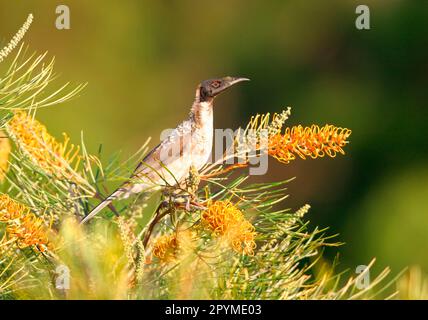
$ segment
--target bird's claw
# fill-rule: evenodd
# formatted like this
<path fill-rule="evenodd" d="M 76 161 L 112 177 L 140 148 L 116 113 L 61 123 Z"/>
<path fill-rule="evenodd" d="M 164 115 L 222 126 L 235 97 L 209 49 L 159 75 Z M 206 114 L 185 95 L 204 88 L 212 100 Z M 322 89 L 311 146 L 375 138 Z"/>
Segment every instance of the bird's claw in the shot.
<path fill-rule="evenodd" d="M 190 211 L 191 210 L 190 201 L 191 201 L 190 197 L 188 197 L 186 203 L 185 207 L 186 211 Z"/>

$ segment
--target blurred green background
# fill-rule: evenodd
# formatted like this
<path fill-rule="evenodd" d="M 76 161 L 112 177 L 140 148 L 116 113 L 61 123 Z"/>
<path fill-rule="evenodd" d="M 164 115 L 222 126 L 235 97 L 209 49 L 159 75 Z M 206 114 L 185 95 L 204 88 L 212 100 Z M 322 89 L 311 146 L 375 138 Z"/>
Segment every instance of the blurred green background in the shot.
<path fill-rule="evenodd" d="M 293 112 L 289 124 L 333 124 L 350 128 L 353 132 L 346 156 L 333 159 L 297 161 L 285 166 L 271 161 L 268 176 L 252 178 L 276 180 L 297 176 L 289 186 L 290 197 L 284 205 L 294 209 L 306 203 L 313 205 L 308 218 L 315 224 L 329 229 L 347 244 L 340 248 L 341 267 L 355 269 L 356 265 L 365 264 L 373 257 L 377 257 L 379 269 L 390 265 L 395 273 L 408 265 L 419 264 L 428 272 L 428 145 L 426 141 L 428 112 L 428 1 L 383 0 L 363 1 L 371 10 L 371 30 L 361 31 L 355 28 L 355 7 L 362 2 L 337 0 L 251 1 L 238 0 L 226 1 L 72 1 L 0 0 L 0 43 L 5 43 L 16 31 L 31 11 L 36 18 L 25 40 L 32 50 L 47 51 L 57 59 L 56 69 L 61 75 L 56 84 L 89 82 L 81 96 L 63 105 L 41 111 L 39 117 L 57 137 L 65 130 L 78 143 L 82 129 L 90 149 L 95 152 L 102 143 L 106 156 L 122 149 L 125 157 L 135 151 L 147 137 L 152 136 L 151 146 L 157 145 L 162 129 L 173 127 L 187 116 L 197 83 L 211 77 L 234 75 L 249 77 L 252 81 L 231 90 L 216 101 L 215 128 L 235 128 L 246 123 L 252 114 L 279 111 L 290 105 Z M 71 12 L 71 30 L 56 30 L 55 25 L 55 7 L 60 4 L 69 5 Z"/>

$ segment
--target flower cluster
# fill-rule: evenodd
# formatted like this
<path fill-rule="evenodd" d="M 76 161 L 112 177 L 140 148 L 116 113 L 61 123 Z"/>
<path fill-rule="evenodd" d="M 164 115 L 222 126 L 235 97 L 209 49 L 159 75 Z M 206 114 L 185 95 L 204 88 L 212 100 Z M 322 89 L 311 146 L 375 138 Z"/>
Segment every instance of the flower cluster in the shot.
<path fill-rule="evenodd" d="M 343 147 L 348 143 L 347 139 L 351 134 L 351 130 L 344 128 L 336 127 L 332 125 L 327 125 L 320 127 L 316 125 L 312 125 L 311 127 L 304 127 L 300 125 L 285 129 L 285 134 L 276 134 L 269 138 L 268 154 L 281 162 L 287 163 L 298 156 L 303 159 L 307 157 L 314 158 L 323 157 L 326 155 L 330 157 L 335 157 L 337 153 L 344 154 Z"/>
<path fill-rule="evenodd" d="M 49 244 L 45 226 L 43 220 L 32 213 L 28 207 L 14 200 L 5 194 L 0 194 L 0 222 L 7 223 L 6 232 L 11 239 L 16 240 L 18 247 L 23 248 L 35 245 L 39 250 L 44 251 Z"/>
<path fill-rule="evenodd" d="M 206 210 L 203 211 L 201 216 L 202 222 L 212 230 L 214 234 L 225 237 L 233 249 L 237 252 L 249 255 L 254 255 L 254 249 L 256 248 L 256 244 L 254 240 L 256 234 L 254 226 L 250 222 L 246 220 L 243 214 L 234 204 L 229 201 L 216 201 L 209 204 Z"/>
<path fill-rule="evenodd" d="M 337 153 L 345 154 L 343 148 L 349 141 L 347 140 L 351 134 L 351 130 L 328 124 L 322 127 L 315 125 L 308 127 L 304 127 L 300 125 L 283 129 L 284 124 L 291 114 L 291 107 L 278 114 L 276 113 L 272 115 L 269 113 L 253 116 L 248 123 L 246 128 L 243 132 L 239 132 L 235 140 L 236 150 L 234 156 L 239 158 L 259 156 L 257 152 L 266 153 L 281 162 L 288 163 L 298 157 L 305 159 L 308 157 L 315 159 L 326 155 L 330 157 L 335 157 Z M 230 166 L 227 170 L 217 170 L 216 175 L 227 172 L 237 167 Z M 247 161 L 244 166 L 248 165 L 250 161 Z"/>
<path fill-rule="evenodd" d="M 176 233 L 169 235 L 164 235 L 158 238 L 155 242 L 153 246 L 153 255 L 163 261 L 167 262 L 172 260 L 175 258 L 177 250 L 178 250 L 178 239 Z"/>
<path fill-rule="evenodd" d="M 23 151 L 31 158 L 33 162 L 49 174 L 56 175 L 62 175 L 72 180 L 76 180 L 76 176 L 71 171 L 71 165 L 78 166 L 80 159 L 79 152 L 79 148 L 69 144 L 69 137 L 64 133 L 64 142 L 60 143 L 55 140 L 48 132 L 46 127 L 23 111 L 18 111 L 9 122 L 7 127 L 10 135 L 16 140 Z"/>

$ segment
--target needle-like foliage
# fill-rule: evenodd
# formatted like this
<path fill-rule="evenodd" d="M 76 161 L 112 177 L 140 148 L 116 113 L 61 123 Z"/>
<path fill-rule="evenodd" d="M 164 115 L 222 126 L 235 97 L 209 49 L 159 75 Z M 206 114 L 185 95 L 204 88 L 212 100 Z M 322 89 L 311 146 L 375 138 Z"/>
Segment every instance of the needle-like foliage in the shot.
<path fill-rule="evenodd" d="M 162 194 L 155 194 L 151 199 L 135 197 L 121 205 L 118 217 L 106 211 L 86 226 L 78 223 L 107 192 L 106 184 L 124 181 L 147 150 L 147 143 L 124 163 L 114 156 L 108 161 L 101 161 L 102 150 L 91 153 L 82 141 L 77 145 L 71 144 L 67 135 L 61 141 L 49 134 L 48 129 L 36 119 L 37 109 L 61 103 L 75 96 L 85 85 L 79 85 L 68 91 L 69 84 L 56 87 L 54 83 L 54 59 L 47 60 L 47 54 L 29 54 L 22 44 L 13 60 L 0 60 L 0 109 L 1 127 L 14 149 L 0 152 L 0 166 L 5 179 L 0 197 L 0 299 L 192 299 L 351 299 L 376 297 L 385 285 L 384 280 L 388 273 L 387 269 L 361 288 L 360 283 L 364 273 L 355 278 L 335 273 L 333 268 L 321 269 L 323 248 L 340 245 L 323 229 L 311 227 L 305 216 L 310 207 L 306 205 L 297 210 L 285 209 L 287 181 L 252 184 L 246 174 L 237 177 L 231 173 L 249 166 L 248 158 L 238 165 L 226 165 L 225 160 L 253 151 L 248 157 L 258 157 L 261 153 L 285 163 L 296 158 L 332 156 L 343 152 L 351 132 L 334 126 L 283 128 L 292 111 L 288 109 L 280 114 L 255 116 L 235 140 L 232 150 L 228 150 L 220 161 L 207 165 L 200 173 L 192 169 L 186 181 L 166 188 Z M 264 148 L 261 140 L 265 138 L 270 142 Z"/>

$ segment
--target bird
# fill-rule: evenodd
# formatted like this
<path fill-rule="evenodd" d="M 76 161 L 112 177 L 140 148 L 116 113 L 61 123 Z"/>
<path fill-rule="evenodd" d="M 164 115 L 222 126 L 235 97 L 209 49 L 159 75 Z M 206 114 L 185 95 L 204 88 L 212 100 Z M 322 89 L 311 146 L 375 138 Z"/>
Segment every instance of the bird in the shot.
<path fill-rule="evenodd" d="M 125 199 L 134 194 L 154 192 L 163 188 L 179 184 L 188 177 L 192 169 L 200 170 L 210 159 L 213 142 L 213 112 L 214 98 L 236 84 L 245 81 L 250 81 L 246 77 L 226 77 L 204 80 L 197 86 L 194 100 L 188 118 L 171 131 L 168 136 L 149 152 L 140 162 L 129 179 L 101 202 L 89 213 L 85 216 L 80 224 L 84 224 L 117 199 Z"/>

